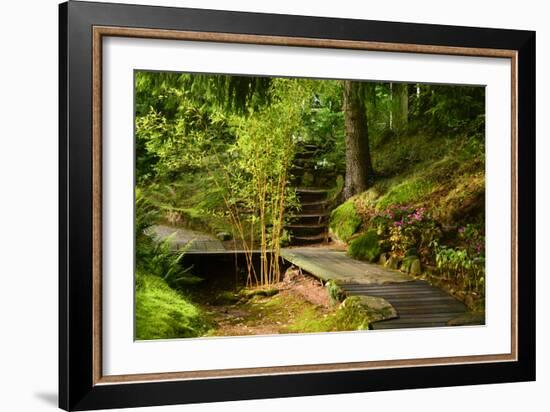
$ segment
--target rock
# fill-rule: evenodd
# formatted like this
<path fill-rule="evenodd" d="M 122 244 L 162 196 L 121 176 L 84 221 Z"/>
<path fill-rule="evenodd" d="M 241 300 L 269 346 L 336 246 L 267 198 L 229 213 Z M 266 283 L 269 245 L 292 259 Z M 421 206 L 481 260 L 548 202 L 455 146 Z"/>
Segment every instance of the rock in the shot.
<path fill-rule="evenodd" d="M 341 302 L 345 299 L 345 294 L 344 292 L 337 283 L 332 280 L 329 280 L 325 285 L 330 300 L 332 304 L 335 304 Z"/>
<path fill-rule="evenodd" d="M 412 275 L 420 275 L 422 271 L 422 267 L 421 264 L 420 259 L 417 258 L 413 260 L 410 266 L 410 271 L 408 272 Z"/>
<path fill-rule="evenodd" d="M 359 302 L 366 312 L 370 323 L 371 323 L 383 320 L 393 319 L 398 317 L 397 311 L 395 309 L 388 301 L 380 297 L 370 296 L 359 296 Z"/>
<path fill-rule="evenodd" d="M 418 257 L 416 256 L 408 256 L 403 259 L 403 261 L 400 270 L 406 273 L 417 275 L 421 274 L 421 263 Z"/>
<path fill-rule="evenodd" d="M 386 267 L 393 269 L 398 269 L 400 263 L 400 259 L 396 257 L 392 256 L 390 256 L 387 260 L 385 264 Z"/>
<path fill-rule="evenodd" d="M 297 279 L 301 276 L 301 272 L 299 268 L 293 265 L 286 270 L 284 274 L 283 281 L 284 282 L 292 282 Z"/>
<path fill-rule="evenodd" d="M 262 297 L 270 297 L 276 295 L 279 291 L 278 289 L 274 288 L 271 288 L 267 289 L 245 289 L 240 291 L 238 294 L 246 299 L 251 299 L 257 296 Z"/>
<path fill-rule="evenodd" d="M 379 238 L 375 230 L 370 230 L 366 232 L 361 234 L 355 238 L 349 238 L 353 239 L 350 243 L 348 249 L 348 254 L 352 257 L 356 259 L 362 260 L 366 260 L 372 262 L 376 261 L 379 258 L 381 251 Z"/>
<path fill-rule="evenodd" d="M 226 241 L 231 239 L 232 237 L 230 233 L 226 232 L 218 232 L 216 235 L 217 238 L 221 241 Z"/>

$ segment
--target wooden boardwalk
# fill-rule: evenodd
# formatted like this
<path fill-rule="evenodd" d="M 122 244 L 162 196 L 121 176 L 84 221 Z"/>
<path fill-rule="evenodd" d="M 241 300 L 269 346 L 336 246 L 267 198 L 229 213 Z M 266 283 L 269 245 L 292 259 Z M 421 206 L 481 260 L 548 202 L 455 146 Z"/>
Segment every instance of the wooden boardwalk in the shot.
<path fill-rule="evenodd" d="M 449 322 L 466 315 L 467 309 L 465 305 L 440 289 L 431 285 L 427 281 L 416 280 L 401 272 L 377 265 L 355 260 L 347 256 L 344 252 L 319 247 L 301 248 L 295 248 L 283 249 L 282 254 L 283 258 L 307 272 L 325 281 L 334 280 L 341 288 L 347 296 L 359 295 L 380 297 L 388 301 L 397 310 L 398 318 L 376 322 L 371 325 L 373 329 L 419 328 L 448 326 Z"/>
<path fill-rule="evenodd" d="M 446 293 L 424 281 L 416 280 L 401 272 L 350 258 L 345 252 L 324 247 L 297 247 L 282 249 L 281 254 L 284 259 L 323 281 L 334 280 L 347 296 L 372 296 L 382 298 L 391 304 L 397 312 L 398 318 L 376 322 L 372 324 L 373 329 L 386 329 L 436 327 L 447 326 L 450 321 L 454 324 L 465 324 L 471 321 L 456 320 L 468 313 L 465 305 Z M 214 255 L 239 253 L 244 251 L 228 250 L 221 241 L 210 235 L 185 229 L 178 229 L 160 225 L 153 227 L 154 234 L 161 239 L 170 238 L 175 249 L 179 249 L 187 245 L 187 254 Z"/>
<path fill-rule="evenodd" d="M 220 253 L 227 252 L 222 242 L 214 236 L 204 233 L 187 229 L 170 227 L 171 226 L 160 225 L 156 225 L 151 228 L 151 231 L 157 239 L 170 239 L 171 245 L 176 249 L 180 249 L 184 247 L 188 247 L 186 253 Z"/>

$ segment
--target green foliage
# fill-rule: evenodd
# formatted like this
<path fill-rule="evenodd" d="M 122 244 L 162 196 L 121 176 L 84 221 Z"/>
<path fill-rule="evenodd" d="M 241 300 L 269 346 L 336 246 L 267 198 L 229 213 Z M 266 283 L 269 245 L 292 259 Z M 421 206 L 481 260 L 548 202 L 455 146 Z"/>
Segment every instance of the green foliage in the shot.
<path fill-rule="evenodd" d="M 485 100 L 485 89 L 481 87 L 441 85 L 433 85 L 429 86 L 423 86 L 423 93 L 421 97 L 422 101 L 419 106 L 418 117 L 426 119 L 433 128 L 439 130 L 449 130 L 456 133 L 483 134 L 484 124 Z"/>
<path fill-rule="evenodd" d="M 180 287 L 191 279 L 181 264 L 181 254 L 147 236 L 147 227 L 160 220 L 213 233 L 230 232 L 247 250 L 262 248 L 264 256 L 273 255 L 275 260 L 264 259 L 260 275 L 249 278 L 264 285 L 277 279 L 277 251 L 289 238 L 284 230 L 285 218 L 298 207 L 293 186 L 305 183 L 333 189 L 328 196 L 331 203 L 338 201 L 345 171 L 345 130 L 341 81 L 169 73 L 137 72 L 135 77 L 136 95 L 136 203 L 137 207 L 136 226 L 137 258 L 140 269 L 167 279 L 171 285 Z M 347 243 L 362 227 L 368 232 L 350 244 L 350 255 L 374 260 L 374 230 L 380 250 L 401 257 L 415 252 L 425 263 L 435 264 L 437 250 L 445 260 L 443 247 L 466 252 L 469 258 L 484 258 L 474 254 L 484 243 L 483 232 L 471 229 L 465 223 L 483 223 L 485 183 L 484 174 L 485 91 L 484 87 L 375 83 L 363 82 L 359 91 L 366 108 L 370 142 L 375 178 L 370 189 L 334 209 L 330 217 L 330 228 L 335 235 Z M 296 150 L 308 148 L 312 169 L 301 183 L 298 179 Z M 434 247 L 443 241 L 440 226 L 464 225 L 464 232 L 445 238 L 446 246 Z M 408 99 L 408 124 L 397 114 L 403 98 Z M 420 210 L 426 210 L 420 222 L 412 218 Z M 248 271 L 255 270 L 248 260 Z M 391 211 L 395 216 L 385 217 Z"/>
<path fill-rule="evenodd" d="M 371 262 L 375 261 L 379 257 L 381 252 L 380 241 L 379 237 L 376 230 L 369 230 L 351 241 L 348 248 L 348 254 L 356 259 L 363 260 L 367 260 Z"/>
<path fill-rule="evenodd" d="M 342 86 L 340 81 L 321 81 L 309 80 L 305 83 L 310 91 L 309 98 L 305 100 L 305 106 L 302 117 L 303 128 L 299 137 L 299 141 L 316 147 L 314 168 L 316 178 L 323 174 L 333 180 L 337 175 L 345 173 L 344 115 L 342 108 Z"/>
<path fill-rule="evenodd" d="M 465 248 L 454 248 L 441 245 L 435 245 L 436 264 L 439 271 L 447 280 L 451 280 L 456 284 L 460 285 L 463 290 L 474 291 L 480 296 L 484 296 L 485 276 L 485 257 L 480 254 L 472 256 Z"/>
<path fill-rule="evenodd" d="M 458 284 L 465 290 L 473 291 L 480 296 L 484 296 L 485 278 L 485 237 L 482 225 L 469 224 L 464 227 L 460 227 L 457 232 L 460 245 L 455 247 L 441 245 L 435 241 L 432 244 L 435 251 L 435 260 L 439 273 L 443 275 L 445 279 L 450 280 Z"/>
<path fill-rule="evenodd" d="M 353 234 L 355 234 L 361 225 L 362 221 L 358 214 L 353 200 L 350 199 L 332 211 L 330 218 L 330 224 L 329 226 L 333 233 L 342 241 L 347 242 Z"/>
<path fill-rule="evenodd" d="M 136 276 L 136 293 L 135 297 L 136 305 L 135 311 L 136 315 L 136 339 L 141 340 L 197 337 L 204 335 L 210 327 L 206 319 L 199 309 L 170 287 L 164 280 L 157 276 L 143 274 L 139 271 Z"/>
<path fill-rule="evenodd" d="M 251 113 L 248 117 L 235 119 L 236 143 L 230 150 L 232 156 L 231 161 L 219 165 L 223 172 L 221 180 L 216 182 L 217 186 L 226 188 L 227 192 L 224 198 L 234 229 L 247 249 L 252 251 L 255 234 L 259 233 L 259 244 L 262 255 L 260 272 L 258 276 L 253 272 L 253 266 L 249 264 L 249 284 L 254 276 L 255 283 L 266 285 L 279 280 L 280 275 L 279 264 L 280 247 L 285 238 L 284 225 L 285 210 L 295 204 L 295 191 L 288 187 L 291 166 L 295 151 L 295 137 L 300 130 L 304 98 L 308 92 L 307 85 L 298 80 L 288 79 L 273 79 L 270 90 L 271 104 Z M 244 222 L 250 229 L 250 234 L 245 233 Z"/>
<path fill-rule="evenodd" d="M 153 223 L 156 215 L 156 211 L 148 200 L 143 195 L 139 188 L 136 192 L 136 223 L 135 227 L 136 233 L 136 269 L 141 272 L 161 278 L 174 288 L 178 288 L 186 285 L 195 284 L 203 280 L 190 273 L 189 269 L 183 267 L 181 261 L 187 249 L 187 248 L 177 251 L 173 250 L 171 246 L 171 236 L 161 241 L 153 238 L 148 234 L 148 230 Z"/>
<path fill-rule="evenodd" d="M 152 108 L 146 114 L 136 117 L 136 166 L 138 173 L 138 182 L 155 177 L 167 177 L 172 178 L 182 173 L 188 173 L 207 168 L 214 162 L 214 155 L 225 150 L 234 139 L 228 117 L 213 106 L 200 105 L 192 96 L 188 96 L 181 91 L 178 109 L 178 115 L 172 119 L 168 118 L 165 114 Z"/>
<path fill-rule="evenodd" d="M 345 298 L 345 293 L 341 288 L 335 281 L 331 280 L 329 280 L 325 285 L 330 300 L 332 304 L 335 304 L 340 302 L 344 300 Z"/>
<path fill-rule="evenodd" d="M 143 191 L 148 200 L 158 210 L 158 218 L 174 226 L 182 226 L 193 229 L 214 233 L 231 231 L 231 225 L 225 215 L 224 191 L 215 185 L 213 178 L 204 173 L 184 174 L 176 181 L 150 182 Z M 209 190 L 204 190 L 205 185 L 209 186 Z"/>

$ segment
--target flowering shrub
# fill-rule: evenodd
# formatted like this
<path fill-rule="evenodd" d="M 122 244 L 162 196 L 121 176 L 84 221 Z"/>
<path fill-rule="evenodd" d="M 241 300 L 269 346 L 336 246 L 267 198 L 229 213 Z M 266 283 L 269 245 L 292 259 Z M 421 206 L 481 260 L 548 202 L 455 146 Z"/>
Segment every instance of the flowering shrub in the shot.
<path fill-rule="evenodd" d="M 441 232 L 437 223 L 426 211 L 425 208 L 414 208 L 406 206 L 393 206 L 381 212 L 372 213 L 369 220 L 369 226 L 376 229 L 379 235 L 387 240 L 389 248 L 393 256 L 402 257 L 411 249 L 415 249 L 421 258 L 425 261 L 429 261 L 431 257 L 430 243 L 440 238 Z"/>
<path fill-rule="evenodd" d="M 465 243 L 465 248 L 470 256 L 475 257 L 483 257 L 485 254 L 485 237 L 483 228 L 480 225 L 469 224 L 464 227 L 460 227 L 458 230 L 458 237 Z"/>

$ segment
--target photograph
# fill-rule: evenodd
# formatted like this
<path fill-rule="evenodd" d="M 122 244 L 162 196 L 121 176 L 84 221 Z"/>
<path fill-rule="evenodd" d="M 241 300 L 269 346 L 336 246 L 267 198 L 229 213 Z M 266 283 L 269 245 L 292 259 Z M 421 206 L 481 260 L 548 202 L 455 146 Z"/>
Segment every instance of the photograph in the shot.
<path fill-rule="evenodd" d="M 379 19 L 369 12 L 355 16 L 303 14 L 70 1 L 59 6 L 58 198 L 59 214 L 58 341 L 59 405 L 64 410 L 88 410 L 361 393 L 391 391 L 428 388 L 436 395 L 442 387 L 534 381 L 536 377 L 535 174 L 536 32 L 496 21 L 399 19 L 394 13 Z"/>
<path fill-rule="evenodd" d="M 485 184 L 486 86 L 447 84 L 177 72 L 134 69 L 134 224 L 135 232 L 134 339 L 143 340 L 316 333 L 477 326 L 485 324 Z"/>

